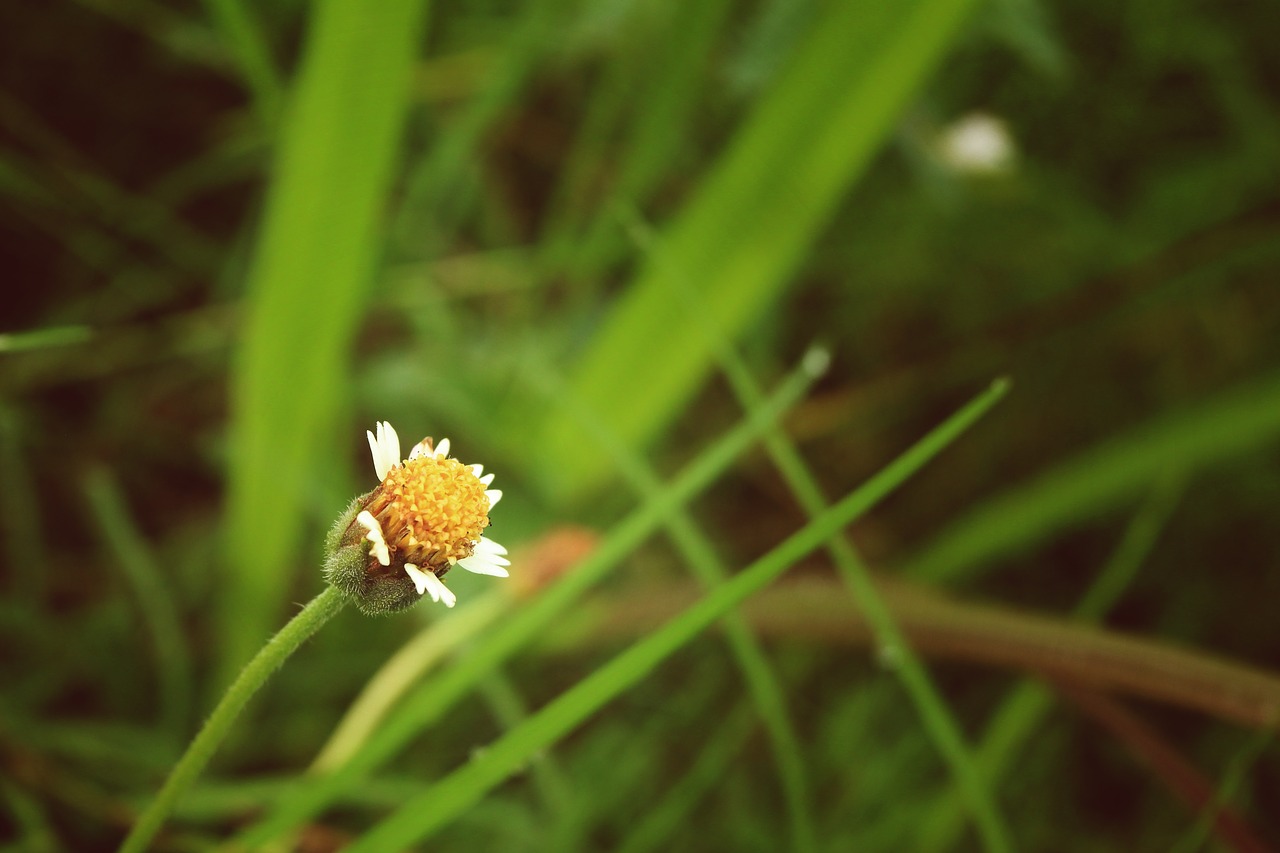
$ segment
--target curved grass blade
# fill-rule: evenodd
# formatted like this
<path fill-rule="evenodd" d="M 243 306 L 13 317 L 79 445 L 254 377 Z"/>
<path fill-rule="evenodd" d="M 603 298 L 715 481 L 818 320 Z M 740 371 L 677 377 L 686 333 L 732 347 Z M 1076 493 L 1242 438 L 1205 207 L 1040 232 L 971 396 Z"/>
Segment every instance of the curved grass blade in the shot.
<path fill-rule="evenodd" d="M 783 687 L 763 648 L 742 614 L 734 610 L 724 614 L 723 623 L 726 639 L 769 737 L 791 825 L 791 849 L 800 853 L 817 849 L 810 791 L 802 750 Z M 646 462 L 611 435 L 602 419 L 577 402 L 561 387 L 552 391 L 587 427 L 640 497 L 657 502 L 661 497 L 663 486 L 657 475 Z M 705 589 L 714 589 L 730 578 L 730 572 L 714 546 L 686 510 L 672 513 L 663 521 L 666 531 L 692 573 Z M 815 359 L 827 362 L 830 358 L 825 351 L 814 349 Z M 760 394 L 749 409 L 749 413 L 764 403 Z"/>
<path fill-rule="evenodd" d="M 1186 412 L 1167 415 L 1085 452 L 1023 485 L 1006 491 L 956 521 L 902 567 L 904 574 L 931 581 L 957 581 L 978 574 L 983 564 L 1030 547 L 1067 526 L 1100 515 L 1129 500 L 1170 469 L 1194 472 L 1195 468 L 1250 451 L 1280 434 L 1280 374 L 1272 374 L 1258 381 L 1229 391 Z"/>
<path fill-rule="evenodd" d="M 268 816 L 235 839 L 244 848 L 256 849 L 311 817 L 385 761 L 467 694 L 488 672 L 529 645 L 579 603 L 580 599 L 661 525 L 662 520 L 709 486 L 764 430 L 801 398 L 820 372 L 809 357 L 752 415 L 708 448 L 670 483 L 659 500 L 649 501 L 616 526 L 609 537 L 578 566 L 497 627 L 472 649 L 466 668 L 454 667 L 411 693 L 351 760 L 329 774 L 305 781 Z"/>
<path fill-rule="evenodd" d="M 948 446 L 1003 396 L 1008 384 L 999 381 L 861 486 L 749 567 L 581 681 L 487 748 L 480 756 L 414 798 L 347 848 L 350 853 L 403 849 L 433 834 L 520 768 L 531 755 L 557 741 L 623 691 L 632 686 L 730 610 L 783 574 L 787 569 L 876 504 Z"/>

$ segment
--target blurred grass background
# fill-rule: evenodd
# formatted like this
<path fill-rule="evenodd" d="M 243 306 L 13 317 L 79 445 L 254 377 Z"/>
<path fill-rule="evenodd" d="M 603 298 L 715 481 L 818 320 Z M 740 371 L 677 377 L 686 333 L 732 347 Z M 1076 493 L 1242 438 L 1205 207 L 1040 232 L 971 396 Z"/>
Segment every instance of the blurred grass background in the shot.
<path fill-rule="evenodd" d="M 5 568 L 0 613 L 0 841 L 17 850 L 113 849 L 235 671 L 319 587 L 320 534 L 351 497 L 374 486 L 361 431 L 386 418 L 407 438 L 450 435 L 458 457 L 496 472 L 505 494 L 492 535 L 517 550 L 511 583 L 450 576 L 461 602 L 377 621 L 344 613 L 276 676 L 156 845 L 159 850 L 211 850 L 229 838 L 318 850 L 435 836 L 442 849 L 1258 849 L 1280 846 L 1280 755 L 1275 748 L 1280 632 L 1280 17 L 1266 6 L 923 0 L 888 5 L 792 0 L 466 2 L 168 3 L 83 1 L 7 7 L 0 56 L 0 227 L 6 282 L 0 328 L 0 514 Z M 806 525 L 819 497 L 849 493 L 999 375 L 1014 380 L 1007 399 L 851 527 L 849 546 L 806 557 L 717 631 L 672 641 L 670 660 L 650 671 L 622 648 L 675 636 L 656 626 L 697 598 L 735 608 L 727 579 Z M 877 594 L 856 584 L 863 566 L 900 584 L 880 591 L 932 679 L 903 645 L 868 642 Z M 388 660 L 407 662 L 383 716 L 353 701 Z M 812 389 L 789 372 L 816 341 L 831 348 L 831 367 Z M 403 806 L 424 796 L 452 819 L 399 834 Z M 781 431 L 748 451 L 746 427 L 784 409 Z M 1150 640 L 1140 651 L 1079 627 L 1090 621 Z M 368 725 L 344 742 L 329 738 L 349 709 Z M 457 793 L 505 760 L 507 767 L 468 798 Z M 1217 667 L 1182 650 L 1232 659 L 1248 670 Z M 1159 659 L 1154 685 L 1133 674 Z"/>

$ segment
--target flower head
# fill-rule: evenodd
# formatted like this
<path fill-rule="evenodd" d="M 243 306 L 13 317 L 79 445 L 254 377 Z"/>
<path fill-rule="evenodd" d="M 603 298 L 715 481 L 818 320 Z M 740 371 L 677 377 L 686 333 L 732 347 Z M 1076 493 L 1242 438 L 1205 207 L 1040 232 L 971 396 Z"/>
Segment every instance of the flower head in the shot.
<path fill-rule="evenodd" d="M 502 497 L 502 491 L 489 488 L 495 475 L 485 474 L 481 465 L 466 465 L 449 456 L 450 442 L 444 438 L 437 446 L 427 437 L 413 447 L 407 459 L 401 459 L 399 437 L 389 423 L 379 422 L 376 431 L 367 433 L 375 470 L 380 482 L 373 491 L 355 500 L 331 534 L 331 555 L 341 551 L 341 557 L 331 557 L 326 570 L 330 581 L 345 589 L 368 612 L 389 612 L 407 607 L 426 594 L 452 608 L 457 599 L 441 579 L 455 565 L 473 573 L 507 577 L 506 549 L 481 533 L 489 524 L 489 513 Z"/>

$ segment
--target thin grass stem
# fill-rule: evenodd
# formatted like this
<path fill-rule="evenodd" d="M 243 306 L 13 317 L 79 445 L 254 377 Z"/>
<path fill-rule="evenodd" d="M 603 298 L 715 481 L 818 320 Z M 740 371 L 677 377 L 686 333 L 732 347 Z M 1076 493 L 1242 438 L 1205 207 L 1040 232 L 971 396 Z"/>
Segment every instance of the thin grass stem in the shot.
<path fill-rule="evenodd" d="M 193 693 L 190 650 L 182 630 L 178 607 L 152 551 L 127 511 L 125 501 L 115 480 L 105 469 L 90 470 L 84 482 L 84 490 L 106 545 L 116 559 L 135 597 L 156 658 L 160 687 L 159 707 L 161 724 L 176 744 L 186 726 Z"/>
<path fill-rule="evenodd" d="M 1111 557 L 1075 609 L 1075 617 L 1095 623 L 1111 608 L 1131 582 L 1157 541 L 1176 505 L 1182 489 L 1180 476 L 1174 475 L 1157 484 L 1148 499 L 1134 516 Z M 1027 682 L 1012 691 L 986 729 L 977 754 L 980 769 L 990 785 L 995 788 L 1022 746 L 1054 703 L 1053 695 L 1041 683 Z M 955 795 L 948 794 L 935 805 L 930 816 L 922 823 L 924 830 L 918 842 L 922 853 L 933 853 L 953 847 L 958 840 L 961 828 L 959 804 Z"/>
<path fill-rule="evenodd" d="M 816 377 L 811 359 L 790 374 L 770 396 L 767 403 L 708 448 L 670 483 L 659 499 L 647 502 L 617 525 L 607 539 L 577 567 L 501 623 L 472 650 L 467 667 L 447 669 L 439 678 L 407 695 L 369 741 L 350 761 L 328 774 L 305 781 L 260 822 L 248 828 L 235 842 L 252 850 L 299 825 L 396 753 L 401 747 L 468 693 L 488 671 L 528 646 L 579 603 L 580 599 L 659 527 L 666 516 L 709 486 L 761 433 L 804 395 Z"/>
<path fill-rule="evenodd" d="M 965 799 L 987 850 L 996 851 L 1010 850 L 1009 832 L 964 740 L 959 723 L 951 713 L 878 591 L 859 555 L 842 533 L 826 545 L 848 590 L 865 617 L 880 651 L 891 663 L 918 712 L 927 734 L 947 763 Z M 774 427 L 765 436 L 765 448 L 810 521 L 828 509 L 828 501 L 805 462 L 782 428 Z M 735 349 L 710 321 L 700 326 L 708 346 L 745 410 L 749 412 L 761 404 L 761 390 Z M 691 304 L 699 315 L 706 313 L 688 279 L 665 258 L 650 229 L 634 214 L 627 216 L 627 224 L 638 243 L 649 251 L 654 263 L 671 265 L 668 275 L 677 298 Z"/>
<path fill-rule="evenodd" d="M 312 772 L 324 774 L 342 766 L 366 743 L 370 735 L 413 685 L 449 654 L 485 631 L 512 605 L 512 599 L 502 593 L 494 592 L 485 595 L 427 626 L 384 663 L 350 706 L 311 765 Z"/>
<path fill-rule="evenodd" d="M 802 758 L 803 753 L 780 681 L 747 621 L 736 610 L 725 614 L 723 624 L 730 650 L 738 664 L 769 737 L 791 826 L 792 849 L 802 853 L 815 850 L 817 842 L 808 781 Z M 587 430 L 604 448 L 641 498 L 655 500 L 661 495 L 663 485 L 651 467 L 612 433 L 607 425 L 560 384 L 553 391 L 561 403 L 575 414 Z M 715 547 L 686 512 L 672 511 L 663 524 L 693 575 L 708 590 L 718 587 L 730 577 L 730 572 L 718 555 Z M 812 360 L 825 364 L 828 360 L 825 351 L 812 350 Z M 763 395 L 759 395 L 747 414 L 752 414 L 764 405 Z"/>
<path fill-rule="evenodd" d="M 921 661 L 877 590 L 864 563 L 843 534 L 839 533 L 826 546 L 849 592 L 866 618 L 882 658 L 889 662 L 914 704 L 926 732 L 948 765 L 988 851 L 1011 850 L 1008 828 L 996 805 L 994 797 L 978 771 L 971 749 L 966 743 L 959 724 L 948 708 Z M 810 519 L 818 517 L 829 505 L 820 487 L 797 450 L 782 430 L 774 430 L 765 437 L 766 449 Z M 735 355 L 724 359 L 722 365 L 735 391 L 746 406 L 757 405 L 759 392 L 746 368 Z"/>
<path fill-rule="evenodd" d="M 734 607 L 771 582 L 902 484 L 966 430 L 1006 393 L 1007 383 L 997 382 L 861 486 L 759 560 L 566 691 L 519 726 L 507 732 L 478 757 L 409 801 L 347 848 L 350 853 L 402 849 L 433 834 L 522 766 L 531 754 L 557 741 L 619 694 L 628 689 Z"/>
<path fill-rule="evenodd" d="M 616 849 L 616 853 L 646 853 L 651 850 L 660 849 L 690 815 L 702 799 L 724 778 L 728 764 L 741 751 L 752 728 L 753 716 L 742 707 L 718 725 L 684 776 L 667 790 L 664 797 L 654 806 L 646 810 L 646 814 Z"/>

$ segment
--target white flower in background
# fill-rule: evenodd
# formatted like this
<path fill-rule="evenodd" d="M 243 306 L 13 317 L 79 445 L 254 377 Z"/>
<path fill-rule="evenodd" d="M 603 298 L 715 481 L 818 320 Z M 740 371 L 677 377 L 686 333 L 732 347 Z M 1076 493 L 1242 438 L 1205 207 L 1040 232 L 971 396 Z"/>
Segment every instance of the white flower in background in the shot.
<path fill-rule="evenodd" d="M 425 594 L 451 608 L 457 600 L 441 579 L 455 565 L 473 573 L 507 578 L 506 548 L 481 534 L 489 524 L 489 513 L 502 497 L 502 491 L 489 488 L 495 475 L 484 473 L 481 465 L 467 465 L 449 457 L 450 441 L 445 438 L 435 447 L 429 437 L 416 444 L 402 462 L 398 435 L 389 423 L 378 422 L 376 432 L 367 432 L 375 470 L 381 484 L 368 495 L 354 522 L 364 529 L 369 546 L 369 572 L 379 573 L 379 568 L 405 572 L 420 596 Z"/>
<path fill-rule="evenodd" d="M 1000 118 L 984 112 L 971 112 L 955 121 L 941 131 L 936 142 L 938 155 L 943 162 L 958 172 L 977 174 L 994 174 L 1006 171 L 1012 167 L 1016 152 L 1014 142 L 1005 122 Z"/>

